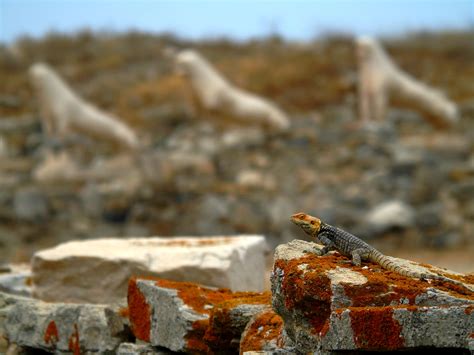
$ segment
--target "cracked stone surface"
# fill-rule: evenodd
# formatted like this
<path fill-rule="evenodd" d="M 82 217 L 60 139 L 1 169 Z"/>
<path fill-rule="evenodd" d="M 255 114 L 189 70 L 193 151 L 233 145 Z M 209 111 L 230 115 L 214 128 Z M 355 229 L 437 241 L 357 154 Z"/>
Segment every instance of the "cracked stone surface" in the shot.
<path fill-rule="evenodd" d="M 86 353 L 86 352 L 112 354 L 121 342 L 125 341 L 129 335 L 122 319 L 116 311 L 105 305 L 79 304 L 48 303 L 28 298 L 0 293 L 0 334 L 10 342 L 22 347 L 27 347 L 59 353 L 63 352 Z"/>
<path fill-rule="evenodd" d="M 248 321 L 264 307 L 270 307 L 270 293 L 238 292 L 234 293 L 227 289 L 221 289 L 207 288 L 196 284 L 184 282 L 177 282 L 161 279 L 139 279 L 130 279 L 128 294 L 128 306 L 132 331 L 137 338 L 154 346 L 164 347 L 173 351 L 193 353 L 208 353 L 214 351 L 221 351 L 234 352 L 238 351 L 240 337 Z"/>
<path fill-rule="evenodd" d="M 296 240 L 280 246 L 276 249 L 272 277 L 272 302 L 274 310 L 282 317 L 287 335 L 298 347 L 298 351 L 379 350 L 377 351 L 408 349 L 423 347 L 448 348 L 469 348 L 472 334 L 474 334 L 474 293 L 468 290 L 448 282 L 420 280 L 406 277 L 383 269 L 379 265 L 365 261 L 361 267 L 352 266 L 345 257 L 335 252 L 320 257 L 320 246 L 314 243 Z M 428 265 L 422 265 L 406 260 L 397 259 L 406 267 L 416 270 L 425 270 L 442 274 L 467 284 L 472 284 L 472 276 L 460 274 Z"/>

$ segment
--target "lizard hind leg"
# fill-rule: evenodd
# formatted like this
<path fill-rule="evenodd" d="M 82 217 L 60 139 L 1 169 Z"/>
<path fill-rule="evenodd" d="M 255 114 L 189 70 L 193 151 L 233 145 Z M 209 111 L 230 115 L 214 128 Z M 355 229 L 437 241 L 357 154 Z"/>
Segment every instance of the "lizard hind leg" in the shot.
<path fill-rule="evenodd" d="M 367 259 L 369 255 L 369 251 L 363 248 L 360 248 L 356 249 L 351 252 L 352 260 L 352 264 L 356 266 L 361 266 L 361 261 Z"/>

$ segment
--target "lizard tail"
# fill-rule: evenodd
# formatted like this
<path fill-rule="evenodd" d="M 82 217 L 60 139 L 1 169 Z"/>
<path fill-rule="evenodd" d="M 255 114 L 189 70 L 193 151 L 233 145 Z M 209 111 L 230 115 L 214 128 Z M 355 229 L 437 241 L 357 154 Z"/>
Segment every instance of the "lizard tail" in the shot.
<path fill-rule="evenodd" d="M 369 254 L 369 260 L 370 260 L 378 264 L 384 268 L 384 269 L 398 273 L 404 276 L 411 277 L 420 277 L 416 275 L 401 267 L 396 261 L 389 257 L 374 249 Z"/>
<path fill-rule="evenodd" d="M 438 275 L 426 274 L 422 274 L 422 279 L 432 279 L 453 284 L 468 290 L 468 291 L 473 292 L 474 292 L 474 287 L 469 286 L 457 280 L 452 279 L 444 276 Z"/>
<path fill-rule="evenodd" d="M 402 267 L 394 260 L 392 258 L 385 255 L 376 250 L 370 251 L 369 258 L 370 260 L 377 263 L 387 270 L 395 272 L 403 276 L 425 280 L 435 280 L 439 281 L 446 282 L 453 284 L 468 290 L 471 292 L 474 292 L 474 287 L 470 287 L 462 282 L 443 276 L 434 274 L 423 273 L 419 273 Z"/>

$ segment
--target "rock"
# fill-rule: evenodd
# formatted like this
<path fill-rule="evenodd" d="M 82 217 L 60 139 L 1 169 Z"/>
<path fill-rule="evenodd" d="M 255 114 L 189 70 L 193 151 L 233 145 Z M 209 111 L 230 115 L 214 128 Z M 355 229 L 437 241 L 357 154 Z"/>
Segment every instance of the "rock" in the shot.
<path fill-rule="evenodd" d="M 1 136 L 0 137 L 0 157 L 3 158 L 8 156 L 9 155 L 9 151 L 7 143 L 5 139 Z"/>
<path fill-rule="evenodd" d="M 12 294 L 24 296 L 31 296 L 31 286 L 29 285 L 31 278 L 31 270 L 28 265 L 20 264 L 14 264 L 9 266 L 8 271 L 4 273 L 0 273 L 0 291 Z"/>
<path fill-rule="evenodd" d="M 247 353 L 253 351 L 267 351 L 282 350 L 287 347 L 286 341 L 290 339 L 285 338 L 284 333 L 283 321 L 280 316 L 275 313 L 271 308 L 267 308 L 253 317 L 247 325 L 242 335 L 240 346 L 240 353 Z"/>
<path fill-rule="evenodd" d="M 391 177 L 412 177 L 417 168 L 422 162 L 423 158 L 422 151 L 418 150 L 409 149 L 401 145 L 395 145 L 393 153 L 393 161 L 391 165 Z"/>
<path fill-rule="evenodd" d="M 249 128 L 245 129 L 236 129 L 223 133 L 221 140 L 221 146 L 226 149 L 234 149 L 239 147 L 258 146 L 263 144 L 266 138 L 264 133 L 262 130 L 253 128 Z"/>
<path fill-rule="evenodd" d="M 292 214 L 296 208 L 292 200 L 288 198 L 281 196 L 277 196 L 268 207 L 268 213 L 270 222 L 272 227 L 276 230 L 281 230 L 290 226 L 287 220 L 287 216 Z"/>
<path fill-rule="evenodd" d="M 143 171 L 144 176 L 149 183 L 157 186 L 170 185 L 185 191 L 198 189 L 204 186 L 214 179 L 215 173 L 214 163 L 210 157 L 201 153 L 176 151 L 168 152 L 155 152 L 140 156 L 140 167 Z"/>
<path fill-rule="evenodd" d="M 133 203 L 127 198 L 125 193 L 123 194 L 116 192 L 112 198 L 112 196 L 104 203 L 103 207 L 102 216 L 103 220 L 109 223 L 118 224 L 125 224 L 127 220 L 129 214 Z"/>
<path fill-rule="evenodd" d="M 7 95 L 0 95 L 0 106 L 2 106 L 8 108 L 16 108 L 21 107 L 22 103 L 22 102 L 21 98 L 17 96 Z"/>
<path fill-rule="evenodd" d="M 253 236 L 158 238 L 102 239 L 70 242 L 61 244 L 54 248 L 37 252 L 32 258 L 33 290 L 35 297 L 48 301 L 107 303 L 121 300 L 125 297 L 128 279 L 133 275 L 152 275 L 177 280 L 198 282 L 205 285 L 230 288 L 236 290 L 262 291 L 264 286 L 265 262 L 264 254 L 266 247 L 264 236 Z"/>
<path fill-rule="evenodd" d="M 130 279 L 128 291 L 128 301 L 129 317 L 134 335 L 140 340 L 175 351 L 191 353 L 209 353 L 212 348 L 222 351 L 236 350 L 235 339 L 240 339 L 239 331 L 243 331 L 246 321 L 261 308 L 262 303 L 268 305 L 270 295 L 264 294 L 244 292 L 234 293 L 227 289 L 216 289 L 206 288 L 193 283 L 177 282 L 161 279 Z M 218 329 L 218 324 L 225 325 L 225 329 Z"/>
<path fill-rule="evenodd" d="M 16 133 L 20 133 L 24 134 L 27 132 L 40 131 L 40 123 L 38 117 L 30 115 L 20 115 L 22 116 L 4 117 L 0 118 L 0 132 L 5 135 Z"/>
<path fill-rule="evenodd" d="M 430 247 L 432 247 L 441 250 L 447 250 L 456 248 L 463 244 L 463 240 L 460 235 L 460 234 L 452 232 L 443 232 L 445 233 L 440 233 L 432 237 L 424 243 Z"/>
<path fill-rule="evenodd" d="M 416 217 L 416 224 L 420 229 L 424 231 L 437 230 L 441 229 L 442 222 L 443 208 L 442 204 L 438 203 L 432 203 L 422 207 L 417 210 Z"/>
<path fill-rule="evenodd" d="M 163 355 L 174 354 L 174 352 L 168 350 L 163 348 L 157 348 L 147 344 L 123 343 L 121 343 L 116 352 L 117 355 Z"/>
<path fill-rule="evenodd" d="M 10 344 L 59 353 L 65 352 L 82 353 L 90 352 L 97 353 L 113 352 L 121 342 L 125 341 L 128 336 L 121 318 L 116 312 L 107 306 L 103 305 L 51 303 L 0 293 L 0 334 L 8 340 Z"/>
<path fill-rule="evenodd" d="M 250 189 L 254 189 L 270 191 L 274 191 L 277 185 L 276 181 L 275 181 L 274 177 L 268 174 L 264 174 L 258 171 L 254 170 L 243 170 L 237 175 L 236 179 L 236 183 L 240 186 L 244 188 Z"/>
<path fill-rule="evenodd" d="M 406 228 L 412 226 L 414 222 L 414 211 L 412 207 L 401 201 L 390 201 L 377 205 L 368 212 L 365 218 L 365 221 L 372 230 L 377 233 L 382 233 L 393 228 Z"/>
<path fill-rule="evenodd" d="M 425 281 L 409 278 L 385 270 L 373 263 L 364 263 L 364 267 L 355 267 L 348 264 L 346 258 L 337 253 L 333 253 L 323 256 L 318 256 L 320 248 L 317 244 L 296 240 L 276 248 L 272 279 L 272 302 L 274 310 L 284 319 L 286 333 L 300 352 L 354 350 L 374 350 L 381 351 L 428 347 L 440 347 L 467 348 L 469 336 L 474 330 L 474 319 L 472 312 L 474 305 L 474 292 L 447 282 L 433 281 Z M 435 273 L 454 278 L 472 286 L 472 276 L 459 274 L 451 271 L 396 258 L 404 267 L 419 272 Z"/>
<path fill-rule="evenodd" d="M 426 150 L 437 156 L 438 160 L 445 161 L 467 161 L 471 152 L 470 147 L 471 143 L 468 137 L 447 131 L 442 133 L 434 133 L 429 135 L 425 134 L 421 135 L 411 135 L 404 138 L 399 142 L 409 150 Z"/>
<path fill-rule="evenodd" d="M 206 331 L 204 339 L 213 353 L 217 353 L 225 349 L 229 353 L 238 353 L 242 335 L 249 321 L 257 314 L 259 314 L 264 310 L 270 309 L 271 296 L 269 291 L 261 294 L 247 293 L 234 295 L 233 299 L 216 304 L 212 310 L 210 315 L 209 326 Z"/>
<path fill-rule="evenodd" d="M 407 109 L 397 108 L 392 107 L 387 113 L 387 121 L 392 122 L 397 126 L 401 126 L 402 124 L 406 124 L 415 126 L 419 126 L 423 121 L 423 117 L 418 113 Z"/>
<path fill-rule="evenodd" d="M 49 153 L 45 158 L 33 171 L 33 177 L 36 182 L 43 184 L 68 183 L 82 183 L 86 178 L 84 172 L 74 160 L 65 151 L 57 154 L 53 153 Z"/>
<path fill-rule="evenodd" d="M 96 217 L 100 216 L 103 209 L 103 203 L 104 205 L 103 199 L 98 188 L 96 184 L 90 184 L 85 185 L 80 191 L 79 195 L 84 211 L 87 215 L 92 217 Z"/>
<path fill-rule="evenodd" d="M 39 189 L 32 187 L 28 187 L 19 189 L 15 194 L 13 202 L 13 206 L 16 217 L 20 220 L 31 222 L 40 222 L 45 220 L 49 215 L 49 211 L 48 202 L 46 197 Z"/>
<path fill-rule="evenodd" d="M 383 351 L 404 349 L 431 348 L 451 348 L 462 348 L 469 349 L 469 338 L 474 328 L 474 318 L 472 314 L 472 306 L 430 307 L 420 307 L 403 306 L 399 307 L 358 307 L 340 310 L 331 314 L 327 333 L 322 336 L 321 347 L 326 350 L 349 350 L 358 349 L 379 350 Z"/>
<path fill-rule="evenodd" d="M 195 203 L 195 207 L 193 208 L 189 217 L 197 216 L 195 224 L 194 225 L 190 219 L 188 225 L 192 225 L 192 229 L 198 234 L 205 234 L 214 232 L 224 234 L 230 230 L 220 230 L 221 222 L 226 220 L 231 213 L 230 212 L 231 204 L 228 197 L 215 194 L 207 194 Z M 188 232 L 190 230 L 180 231 L 184 233 Z"/>
<path fill-rule="evenodd" d="M 456 199 L 464 203 L 468 201 L 472 201 L 474 197 L 474 178 L 472 178 L 465 181 L 458 183 L 455 184 L 451 187 L 450 192 Z"/>

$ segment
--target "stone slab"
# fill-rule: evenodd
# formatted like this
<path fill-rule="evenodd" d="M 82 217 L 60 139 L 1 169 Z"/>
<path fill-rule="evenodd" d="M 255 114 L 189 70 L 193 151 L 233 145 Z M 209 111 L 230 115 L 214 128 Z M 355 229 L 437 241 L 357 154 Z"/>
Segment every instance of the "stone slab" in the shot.
<path fill-rule="evenodd" d="M 467 311 L 474 307 L 474 292 L 448 282 L 420 280 L 406 277 L 383 269 L 377 264 L 366 262 L 360 267 L 353 266 L 347 258 L 335 252 L 319 257 L 321 247 L 318 244 L 296 240 L 287 244 L 281 245 L 276 249 L 272 279 L 272 302 L 274 310 L 284 319 L 285 331 L 293 342 L 298 345 L 300 351 L 331 350 L 395 350 L 428 346 L 441 347 L 466 348 L 468 345 L 466 331 L 473 333 L 473 318 L 472 311 Z M 472 286 L 472 275 L 464 275 L 429 265 L 415 263 L 409 260 L 397 259 L 404 267 L 427 273 L 438 273 L 465 283 Z M 396 327 L 404 340 L 392 343 L 385 341 L 386 332 L 375 332 L 375 328 L 387 329 L 391 326 Z M 455 340 L 436 327 L 453 330 L 458 336 Z M 372 342 L 367 345 L 357 341 L 358 333 L 363 334 Z M 364 320 L 359 323 L 354 323 L 354 316 Z M 442 309 L 450 311 L 442 317 Z M 406 334 L 418 334 L 414 339 Z M 363 324 L 358 330 L 357 325 Z"/>
<path fill-rule="evenodd" d="M 203 287 L 197 284 L 159 279 L 131 279 L 129 284 L 128 299 L 129 316 L 132 330 L 137 339 L 147 342 L 154 346 L 164 347 L 173 351 L 193 353 L 208 353 L 214 351 L 238 351 L 238 342 L 248 320 L 263 306 L 269 307 L 270 295 L 266 293 L 238 292 L 234 293 L 227 289 L 216 289 Z"/>
<path fill-rule="evenodd" d="M 0 272 L 0 291 L 2 292 L 24 296 L 31 296 L 31 288 L 30 284 L 31 278 L 31 268 L 26 264 L 12 264 L 7 266 L 5 272 Z"/>
<path fill-rule="evenodd" d="M 129 335 L 120 316 L 116 311 L 105 305 L 48 303 L 28 298 L 0 293 L 0 335 L 7 339 L 10 344 L 59 353 L 63 352 L 82 353 L 90 352 L 95 353 L 112 354 L 121 342 L 125 341 Z"/>
<path fill-rule="evenodd" d="M 46 301 L 109 303 L 119 301 L 125 298 L 129 278 L 134 275 L 149 275 L 174 280 L 196 282 L 204 285 L 229 288 L 236 291 L 262 291 L 264 286 L 266 242 L 263 236 L 251 235 L 247 236 L 217 237 L 141 238 L 122 239 L 114 238 L 70 242 L 61 244 L 54 248 L 37 252 L 32 258 L 32 279 L 34 296 Z"/>
<path fill-rule="evenodd" d="M 119 355 L 164 355 L 175 354 L 177 353 L 161 348 L 157 348 L 147 344 L 126 343 L 122 343 L 118 348 L 116 354 Z"/>

